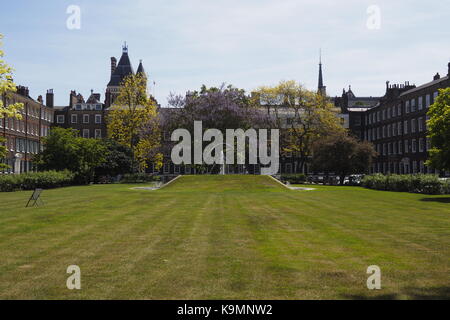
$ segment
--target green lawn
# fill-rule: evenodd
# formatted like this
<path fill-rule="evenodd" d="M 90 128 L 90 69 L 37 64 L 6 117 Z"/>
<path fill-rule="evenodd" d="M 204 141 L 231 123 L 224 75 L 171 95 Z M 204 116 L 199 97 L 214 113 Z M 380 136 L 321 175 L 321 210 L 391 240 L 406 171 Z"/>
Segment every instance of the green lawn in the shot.
<path fill-rule="evenodd" d="M 0 299 L 265 299 L 450 298 L 450 197 L 376 191 L 353 187 L 318 187 L 313 191 L 295 191 L 286 189 L 265 176 L 187 176 L 158 191 L 132 190 L 130 185 L 98 185 L 47 190 L 42 193 L 46 206 L 37 208 L 23 208 L 31 192 L 0 193 Z M 382 272 L 382 290 L 368 291 L 366 268 L 371 265 L 379 265 Z M 67 267 L 73 264 L 80 266 L 82 290 L 66 289 Z"/>

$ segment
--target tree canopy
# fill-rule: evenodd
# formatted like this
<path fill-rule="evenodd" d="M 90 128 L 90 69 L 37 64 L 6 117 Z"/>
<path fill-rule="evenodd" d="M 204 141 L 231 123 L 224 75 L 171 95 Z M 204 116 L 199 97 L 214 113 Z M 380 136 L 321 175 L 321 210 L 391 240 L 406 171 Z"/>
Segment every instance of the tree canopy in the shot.
<path fill-rule="evenodd" d="M 366 141 L 360 142 L 355 138 L 344 133 L 339 133 L 328 136 L 316 142 L 313 148 L 312 169 L 314 170 L 328 173 L 333 172 L 340 177 L 340 183 L 343 184 L 346 175 L 353 174 L 361 174 L 367 172 L 372 162 L 372 159 L 377 155 L 371 143 Z"/>
<path fill-rule="evenodd" d="M 71 171 L 76 174 L 78 182 L 86 183 L 93 181 L 95 169 L 106 161 L 107 149 L 102 141 L 97 139 L 92 139 L 79 137 L 77 131 L 73 129 L 67 129 L 56 127 L 51 130 L 49 136 L 43 138 L 44 149 L 35 157 L 34 161 L 40 170 L 54 170 L 61 171 L 66 169 Z"/>
<path fill-rule="evenodd" d="M 334 107 L 330 102 L 327 97 L 319 93 L 310 91 L 294 81 L 282 81 L 277 85 L 272 87 L 264 86 L 259 88 L 255 93 L 254 98 L 259 100 L 259 103 L 266 109 L 269 116 L 270 126 L 276 128 L 280 128 L 280 137 L 281 155 L 293 152 L 298 154 L 300 159 L 298 165 L 297 172 L 301 172 L 312 153 L 312 147 L 314 143 L 323 137 L 334 133 L 345 132 L 340 124 Z"/>
<path fill-rule="evenodd" d="M 160 156 L 157 151 L 160 146 L 161 133 L 159 129 L 157 107 L 154 99 L 147 94 L 145 77 L 141 72 L 135 75 L 133 74 L 126 76 L 120 87 L 118 96 L 115 100 L 107 119 L 108 137 L 113 140 L 131 149 L 133 162 L 138 162 L 142 170 L 146 167 L 149 160 L 156 160 L 157 165 L 161 165 L 159 160 Z"/>
<path fill-rule="evenodd" d="M 428 137 L 431 143 L 431 149 L 428 151 L 430 156 L 427 165 L 440 170 L 450 170 L 450 88 L 443 89 L 439 89 L 439 93 L 433 105 L 431 105 L 428 113 L 429 119 L 427 123 L 428 125 Z"/>
<path fill-rule="evenodd" d="M 13 80 L 12 74 L 13 70 L 3 59 L 4 55 L 4 51 L 1 48 L 2 44 L 1 39 L 4 37 L 0 34 L 0 119 L 6 117 L 10 117 L 20 119 L 22 118 L 20 112 L 23 108 L 23 103 L 14 103 L 8 104 L 7 101 L 12 92 L 13 93 L 16 92 L 16 86 Z M 1 161 L 6 157 L 7 153 L 7 149 L 5 145 L 4 146 L 5 140 L 4 138 L 0 138 L 0 169 L 4 169 L 10 167 Z"/>

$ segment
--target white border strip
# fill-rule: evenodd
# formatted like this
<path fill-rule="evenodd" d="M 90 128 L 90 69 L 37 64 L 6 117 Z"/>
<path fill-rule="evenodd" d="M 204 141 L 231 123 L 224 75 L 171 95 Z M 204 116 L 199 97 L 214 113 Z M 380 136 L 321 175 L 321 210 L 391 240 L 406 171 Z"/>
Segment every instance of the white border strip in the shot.
<path fill-rule="evenodd" d="M 268 177 L 269 177 L 281 185 L 289 190 L 293 190 L 286 185 L 284 184 L 283 183 L 272 176 L 269 175 Z"/>
<path fill-rule="evenodd" d="M 155 190 L 159 190 L 162 189 L 170 184 L 181 177 L 183 175 L 178 175 L 178 176 L 171 180 L 170 181 L 159 188 Z"/>

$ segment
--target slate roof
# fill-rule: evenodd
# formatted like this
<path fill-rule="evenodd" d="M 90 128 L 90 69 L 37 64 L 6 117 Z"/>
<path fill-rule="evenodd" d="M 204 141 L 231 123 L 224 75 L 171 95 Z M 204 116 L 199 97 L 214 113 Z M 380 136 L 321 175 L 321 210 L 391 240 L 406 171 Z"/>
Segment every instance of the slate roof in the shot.
<path fill-rule="evenodd" d="M 111 78 L 108 84 L 108 86 L 119 86 L 120 84 L 127 75 L 134 74 L 134 71 L 129 58 L 128 53 L 126 50 L 124 50 L 120 59 L 113 74 L 112 73 Z"/>
<path fill-rule="evenodd" d="M 448 75 L 446 76 L 441 78 L 424 84 L 413 89 L 404 92 L 399 96 L 404 96 L 411 93 L 421 90 L 439 83 L 443 81 L 449 80 L 449 76 Z"/>

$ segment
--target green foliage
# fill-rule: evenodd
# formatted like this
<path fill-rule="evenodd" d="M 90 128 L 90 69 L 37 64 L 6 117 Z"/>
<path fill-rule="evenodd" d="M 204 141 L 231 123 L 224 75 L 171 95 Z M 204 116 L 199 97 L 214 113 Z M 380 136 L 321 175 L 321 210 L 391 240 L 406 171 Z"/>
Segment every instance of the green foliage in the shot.
<path fill-rule="evenodd" d="M 312 168 L 314 171 L 325 172 L 333 172 L 340 176 L 340 183 L 344 184 L 345 176 L 351 174 L 359 174 L 367 172 L 367 171 L 371 164 L 372 160 L 377 154 L 374 149 L 372 144 L 366 141 L 362 142 L 359 141 L 355 138 L 344 133 L 338 133 L 329 136 L 319 141 L 317 141 L 313 148 Z"/>
<path fill-rule="evenodd" d="M 281 176 L 281 180 L 284 181 L 286 181 L 292 184 L 302 184 L 306 182 L 307 180 L 307 178 L 305 174 L 282 174 Z"/>
<path fill-rule="evenodd" d="M 122 178 L 121 183 L 143 183 L 156 181 L 160 181 L 161 177 L 153 175 L 144 173 L 134 173 L 132 174 L 127 174 Z"/>
<path fill-rule="evenodd" d="M 6 140 L 5 139 L 0 137 L 0 170 L 8 168 L 9 166 L 2 162 L 6 157 L 7 153 L 7 149 L 5 145 L 4 145 Z"/>
<path fill-rule="evenodd" d="M 5 105 L 4 104 L 2 97 L 6 96 L 7 97 L 12 93 L 16 91 L 16 85 L 13 81 L 13 77 L 12 75 L 13 69 L 3 60 L 4 52 L 0 49 L 0 118 L 7 117 L 11 117 L 20 119 L 21 117 L 20 111 L 23 109 L 23 103 L 13 103 Z M 1 40 L 3 37 L 0 33 L 0 48 L 2 44 Z"/>
<path fill-rule="evenodd" d="M 75 178 L 78 183 L 88 183 L 94 180 L 95 168 L 101 165 L 106 161 L 107 149 L 101 140 L 93 139 L 88 139 L 79 137 L 76 130 L 59 128 L 52 128 L 50 135 L 43 140 L 44 146 L 44 150 L 35 157 L 34 161 L 40 170 L 69 170 L 75 173 Z"/>
<path fill-rule="evenodd" d="M 36 172 L 32 172 L 20 174 L 0 175 L 0 192 L 10 192 L 20 190 L 33 190 L 37 188 L 47 189 L 61 187 L 73 184 L 74 174 L 67 170 L 65 171 L 54 171 Z"/>
<path fill-rule="evenodd" d="M 130 148 L 110 139 L 102 140 L 102 144 L 106 147 L 107 151 L 106 157 L 104 162 L 99 166 L 95 168 L 95 177 L 98 179 L 103 180 L 108 177 L 114 177 L 120 174 L 124 174 L 131 173 L 133 164 L 132 157 L 132 152 Z"/>
<path fill-rule="evenodd" d="M 427 123 L 428 125 L 428 137 L 431 143 L 431 148 L 429 152 L 430 156 L 427 165 L 440 170 L 450 170 L 450 88 L 439 89 L 439 94 L 434 103 L 430 108 L 428 115 L 430 118 Z"/>
<path fill-rule="evenodd" d="M 397 175 L 395 174 L 391 175 L 375 174 L 373 175 L 365 176 L 362 181 L 361 185 L 366 188 L 379 190 L 403 192 L 409 192 L 429 194 L 446 194 L 450 193 L 449 185 L 450 181 L 441 181 L 438 176 L 434 175 L 419 174 L 415 175 Z"/>

